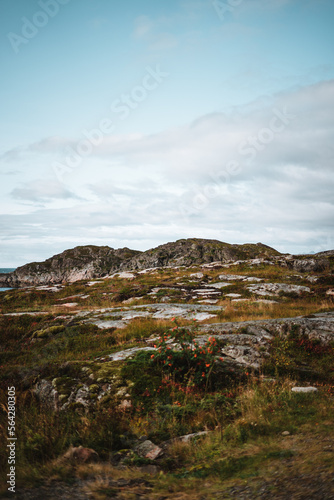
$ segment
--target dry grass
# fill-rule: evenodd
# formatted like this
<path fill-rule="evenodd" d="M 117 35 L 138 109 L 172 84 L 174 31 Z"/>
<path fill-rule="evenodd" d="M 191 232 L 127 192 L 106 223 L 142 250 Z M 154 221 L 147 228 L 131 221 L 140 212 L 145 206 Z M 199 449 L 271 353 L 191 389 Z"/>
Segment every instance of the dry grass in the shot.
<path fill-rule="evenodd" d="M 21 476 L 31 480 L 33 475 L 38 480 L 41 475 L 51 480 L 59 481 L 72 477 L 78 478 L 85 483 L 84 492 L 96 500 L 103 500 L 117 495 L 125 500 L 135 498 L 140 494 L 149 500 L 156 500 L 162 497 L 198 500 L 202 497 L 215 498 L 215 494 L 223 495 L 230 487 L 243 486 L 247 477 L 247 482 L 254 490 L 254 496 L 265 480 L 276 488 L 278 479 L 283 485 L 291 478 L 316 475 L 320 470 L 326 480 L 334 471 L 332 454 L 328 450 L 333 441 L 334 415 L 332 398 L 321 389 L 317 395 L 296 395 L 290 391 L 295 382 L 290 379 L 281 379 L 276 382 L 267 382 L 252 378 L 247 385 L 239 387 L 237 401 L 239 416 L 227 425 L 222 418 L 222 431 L 218 428 L 207 435 L 189 443 L 174 441 L 161 463 L 162 471 L 149 476 L 137 466 L 116 468 L 108 462 L 88 465 L 79 465 L 67 464 L 59 459 L 51 461 L 38 470 L 26 465 L 26 470 L 21 471 Z M 119 479 L 131 480 L 140 478 L 148 480 L 153 486 L 148 488 L 144 483 L 134 483 L 121 489 L 115 482 Z M 296 479 L 295 490 L 304 491 L 303 479 Z M 131 429 L 135 430 L 135 414 L 131 419 Z M 291 434 L 287 436 L 282 436 L 282 430 L 289 430 Z"/>
<path fill-rule="evenodd" d="M 295 381 L 288 379 L 283 379 L 278 383 L 274 382 L 263 383 L 259 385 L 257 382 L 253 383 L 251 382 L 246 388 L 242 390 L 239 399 L 241 413 L 241 417 L 235 423 L 253 422 L 255 423 L 264 422 L 270 424 L 268 420 L 269 415 L 264 415 L 264 407 L 270 405 L 273 412 L 276 406 L 281 404 L 281 400 L 277 396 L 284 394 L 287 403 L 291 402 L 295 395 L 291 392 L 291 388 L 296 385 Z"/>
<path fill-rule="evenodd" d="M 333 299 L 330 298 L 326 300 L 322 299 L 316 300 L 314 298 L 311 300 L 307 298 L 285 300 L 277 303 L 277 304 L 257 302 L 258 298 L 245 302 L 233 303 L 229 300 L 222 300 L 217 304 L 225 309 L 219 314 L 217 318 L 213 318 L 204 322 L 206 323 L 229 322 L 238 322 L 265 319 L 271 319 L 286 318 L 300 316 L 304 316 L 321 312 L 332 311 L 334 304 Z"/>
<path fill-rule="evenodd" d="M 168 430 L 170 436 L 182 435 L 193 430 L 212 429 L 208 436 L 191 443 L 174 442 L 161 464 L 162 472 L 156 476 L 148 477 L 154 488 L 147 492 L 142 485 L 117 491 L 118 498 L 131 499 L 141 494 L 145 498 L 155 500 L 159 498 L 197 500 L 204 496 L 208 498 L 225 497 L 223 491 L 232 486 L 244 484 L 246 478 L 255 490 L 263 480 L 272 482 L 274 476 L 280 478 L 285 485 L 294 474 L 311 475 L 320 467 L 328 474 L 334 470 L 332 454 L 324 449 L 333 437 L 334 420 L 332 390 L 322 387 L 316 395 L 296 395 L 290 391 L 294 381 L 280 377 L 277 382 L 269 383 L 260 378 L 233 387 L 233 401 L 214 406 L 211 400 L 202 400 L 176 394 L 179 406 L 174 408 L 174 399 L 163 404 L 161 412 L 158 405 L 126 415 L 126 429 L 138 435 L 151 435 L 154 442 L 169 438 L 164 436 Z M 71 308 L 55 304 L 60 294 L 32 294 L 31 300 L 21 291 L 12 291 L 13 301 L 4 301 L 3 307 L 7 310 L 47 311 L 55 316 L 65 316 L 69 318 L 81 310 L 97 313 L 102 308 L 126 308 L 132 305 L 116 302 L 115 297 L 126 296 L 126 288 L 132 287 L 129 294 L 146 294 L 151 286 L 171 286 L 180 284 L 179 278 L 187 279 L 191 273 L 202 271 L 208 279 L 217 280 L 220 274 L 240 274 L 263 277 L 268 281 L 291 281 L 292 270 L 269 267 L 252 269 L 241 266 L 211 271 L 199 268 L 157 271 L 153 276 L 142 275 L 131 281 L 108 280 L 94 288 L 69 286 L 61 292 L 65 296 L 81 292 L 90 293 L 91 297 L 85 301 L 75 297 L 67 302 L 78 302 L 78 306 Z M 80 364 L 103 354 L 124 348 L 124 344 L 141 345 L 140 340 L 152 336 L 158 336 L 174 326 L 175 322 L 148 318 L 134 318 L 124 329 L 96 331 L 87 325 L 69 324 L 65 334 L 59 334 L 32 345 L 32 349 L 43 354 L 42 359 L 50 364 L 67 360 Z M 333 310 L 333 297 L 325 298 L 326 286 L 310 285 L 315 292 L 304 296 L 272 297 L 277 304 L 257 302 L 262 297 L 250 295 L 243 284 L 237 283 L 233 291 L 251 299 L 246 302 L 233 302 L 229 299 L 221 299 L 216 306 L 224 309 L 216 317 L 204 323 L 231 322 L 292 317 Z M 147 476 L 136 467 L 117 469 L 106 463 L 74 467 L 57 461 L 30 463 L 21 452 L 20 464 L 22 483 L 33 484 L 44 478 L 60 480 L 76 477 L 86 481 L 89 477 L 94 479 L 86 483 L 86 493 L 97 500 L 113 497 L 113 489 L 108 480 L 133 479 Z M 14 342 L 38 329 L 49 327 L 54 318 L 39 319 L 10 318 L 6 340 L 11 352 L 18 348 Z M 84 445 L 95 447 L 94 437 L 101 431 L 101 447 L 104 458 L 108 457 L 105 445 L 106 432 L 103 427 L 106 418 L 101 416 L 97 427 L 87 430 Z M 60 433 L 57 442 L 65 435 L 64 425 L 49 425 L 46 418 L 41 436 L 34 436 L 37 446 L 44 433 L 54 437 L 56 430 Z M 33 418 L 30 412 L 26 423 L 20 415 L 21 434 L 32 432 L 40 417 Z M 22 346 L 19 361 L 21 367 L 35 358 Z M 147 295 L 141 299 L 134 298 L 134 305 L 144 305 L 159 300 Z M 326 384 L 330 385 L 330 365 L 324 357 L 323 362 Z M 74 432 L 84 439 L 84 427 L 79 423 Z M 178 326 L 194 325 L 193 321 L 178 319 Z M 316 357 L 315 369 L 321 367 L 321 360 Z M 119 312 L 111 309 L 108 314 L 118 316 Z M 290 436 L 282 437 L 283 430 L 289 430 Z M 98 411 L 91 422 L 96 422 L 99 417 Z M 48 342 L 52 349 L 48 358 Z M 103 295 L 112 290 L 115 295 Z M 12 358 L 8 355 L 8 369 Z M 32 328 L 33 320 L 39 323 Z M 295 279 L 300 284 L 303 278 Z"/>
<path fill-rule="evenodd" d="M 113 335 L 117 342 L 118 343 L 122 343 L 129 340 L 136 339 L 148 338 L 152 335 L 160 335 L 173 326 L 173 323 L 170 321 L 162 320 L 158 320 L 150 318 L 135 318 L 123 329 L 118 329 L 114 331 Z"/>

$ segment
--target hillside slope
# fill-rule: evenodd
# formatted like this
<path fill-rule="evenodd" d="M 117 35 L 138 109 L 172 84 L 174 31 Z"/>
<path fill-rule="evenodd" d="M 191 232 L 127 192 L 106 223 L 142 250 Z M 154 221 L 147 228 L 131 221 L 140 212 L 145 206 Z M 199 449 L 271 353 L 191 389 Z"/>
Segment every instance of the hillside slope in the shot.
<path fill-rule="evenodd" d="M 227 263 L 257 259 L 303 272 L 316 271 L 321 271 L 329 268 L 330 262 L 333 257 L 331 252 L 323 252 L 318 255 L 296 257 L 281 253 L 274 249 L 262 243 L 252 244 L 230 244 L 215 240 L 192 238 L 164 244 L 144 252 L 133 250 L 128 248 L 116 249 L 106 246 L 96 246 L 92 245 L 80 246 L 65 251 L 50 258 L 43 262 L 35 262 L 27 264 L 18 268 L 12 273 L 0 275 L 0 286 L 16 287 L 55 284 L 65 282 L 71 282 L 102 277 L 120 271 L 141 270 L 150 268 L 184 266 L 207 264 L 218 261 L 222 263 Z"/>
<path fill-rule="evenodd" d="M 142 269 L 154 267 L 177 266 L 189 266 L 195 264 L 202 264 L 217 261 L 225 262 L 258 258 L 266 258 L 280 255 L 280 253 L 274 249 L 261 243 L 253 244 L 245 244 L 241 245 L 224 243 L 217 240 L 213 240 L 192 238 L 193 239 L 182 239 L 175 242 L 164 244 L 135 256 L 125 264 L 126 270 L 135 269 Z"/>
<path fill-rule="evenodd" d="M 72 282 L 84 279 L 90 279 L 106 275 L 111 271 L 119 269 L 121 264 L 134 256 L 139 252 L 125 248 L 115 250 L 107 246 L 100 246 L 89 245 L 87 246 L 79 246 L 65 251 L 50 258 L 43 262 L 33 262 L 17 268 L 14 272 L 1 277 L 10 286 L 14 286 L 39 285 L 66 282 Z"/>

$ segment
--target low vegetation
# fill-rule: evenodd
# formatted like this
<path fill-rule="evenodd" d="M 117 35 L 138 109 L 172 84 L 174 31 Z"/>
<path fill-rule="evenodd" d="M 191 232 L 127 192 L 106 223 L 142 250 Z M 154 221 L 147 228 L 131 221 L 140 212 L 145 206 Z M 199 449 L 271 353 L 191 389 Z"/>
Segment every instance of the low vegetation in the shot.
<path fill-rule="evenodd" d="M 122 326 L 117 324 L 132 305 L 141 306 L 160 303 L 203 304 L 203 297 L 194 295 L 196 290 L 224 281 L 223 274 L 255 276 L 269 282 L 296 284 L 310 287 L 310 293 L 258 296 L 247 289 L 248 282 L 233 281 L 219 290 L 211 310 L 213 317 L 205 320 L 206 324 L 313 315 L 317 313 L 333 311 L 332 276 L 325 272 L 311 275 L 311 281 L 284 268 L 262 265 L 255 269 L 243 264 L 232 269 L 204 269 L 200 267 L 159 270 L 127 279 L 117 278 L 63 285 L 59 290 L 21 289 L 0 293 L 0 329 L 1 335 L 0 358 L 0 447 L 6 449 L 7 405 L 6 387 L 15 386 L 17 399 L 17 488 L 33 488 L 52 480 L 70 485 L 78 479 L 82 480 L 87 495 L 98 500 L 106 498 L 171 498 L 195 499 L 228 498 L 258 498 L 259 491 L 265 487 L 273 499 L 284 485 L 291 498 L 308 498 L 305 488 L 305 477 L 313 478 L 316 486 L 316 474 L 328 485 L 333 470 L 332 447 L 334 420 L 334 344 L 309 338 L 295 325 L 284 335 L 276 334 L 271 338 L 265 360 L 259 369 L 248 367 L 232 371 L 221 352 L 222 342 L 211 333 L 205 342 L 199 343 L 195 340 L 204 320 L 194 321 L 190 318 L 154 317 L 152 313 L 126 320 Z M 92 448 L 99 454 L 100 462 L 96 464 L 76 464 L 62 458 L 71 445 Z M 165 451 L 156 461 L 144 458 L 134 451 L 134 446 L 143 435 Z M 57 409 L 37 395 L 36 386 L 44 380 L 58 392 L 60 405 Z M 85 389 L 89 403 L 87 407 L 70 398 L 74 387 Z M 110 356 L 123 350 L 138 347 L 146 348 L 123 360 L 112 361 Z M 2 494 L 6 491 L 6 457 L 4 453 L 0 459 Z M 312 393 L 294 393 L 291 388 L 299 385 L 316 387 L 317 391 Z M 184 443 L 179 437 L 193 433 L 202 433 Z M 116 326 L 93 324 L 94 317 Z M 231 293 L 248 300 L 233 303 Z M 128 482 L 125 489 L 117 484 L 118 478 Z M 202 278 L 196 278 L 195 273 L 203 273 Z"/>

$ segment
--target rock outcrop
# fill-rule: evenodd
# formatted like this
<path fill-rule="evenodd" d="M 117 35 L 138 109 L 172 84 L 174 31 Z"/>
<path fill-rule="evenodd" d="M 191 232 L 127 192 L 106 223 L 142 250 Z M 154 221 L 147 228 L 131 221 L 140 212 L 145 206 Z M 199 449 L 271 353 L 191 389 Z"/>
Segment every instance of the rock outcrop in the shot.
<path fill-rule="evenodd" d="M 13 287 L 44 285 L 92 279 L 106 276 L 116 272 L 138 271 L 150 268 L 187 266 L 196 265 L 214 265 L 227 266 L 247 263 L 252 266 L 265 265 L 279 265 L 301 272 L 321 272 L 330 268 L 330 260 L 333 256 L 331 251 L 325 252 L 311 256 L 300 256 L 284 255 L 272 248 L 261 243 L 240 245 L 221 242 L 217 240 L 194 239 L 184 239 L 162 245 L 144 252 L 124 248 L 116 250 L 107 246 L 79 246 L 56 255 L 43 262 L 34 262 L 17 268 L 14 272 L 7 274 L 0 274 L 0 286 Z"/>
<path fill-rule="evenodd" d="M 228 322 L 196 325 L 200 334 L 193 339 L 200 345 L 204 345 L 212 335 L 222 343 L 221 353 L 224 357 L 224 369 L 241 370 L 245 368 L 259 369 L 267 357 L 270 346 L 270 341 L 276 336 L 286 338 L 291 331 L 298 331 L 298 335 L 307 337 L 308 339 L 317 341 L 323 345 L 331 345 L 334 339 L 334 312 L 320 313 L 314 315 L 301 317 L 246 321 L 242 322 Z M 109 355 L 108 359 L 112 361 L 125 360 L 140 351 L 151 350 L 157 350 L 152 346 L 157 338 L 146 340 L 152 347 L 144 347 L 132 348 Z M 106 361 L 106 357 L 98 360 Z M 172 347 L 178 346 L 171 343 Z"/>
<path fill-rule="evenodd" d="M 266 258 L 280 255 L 280 253 L 274 249 L 261 243 L 240 245 L 221 242 L 217 240 L 197 239 L 182 239 L 175 242 L 164 244 L 135 256 L 130 260 L 124 264 L 123 268 L 137 270 L 156 267 L 197 265 L 219 261 L 221 262 L 236 261 L 241 259 Z"/>
<path fill-rule="evenodd" d="M 115 250 L 107 246 L 97 246 L 90 245 L 86 246 L 79 246 L 56 255 L 43 262 L 36 262 L 27 264 L 18 268 L 12 273 L 0 275 L 0 285 L 15 287 L 43 285 L 91 279 L 104 276 L 108 274 L 112 271 L 118 270 L 123 263 L 135 256 L 139 252 L 125 248 Z"/>
<path fill-rule="evenodd" d="M 229 374 L 241 375 L 250 369 L 258 371 L 270 355 L 271 343 L 274 338 L 287 339 L 292 332 L 299 338 L 314 341 L 321 346 L 331 346 L 334 339 L 334 312 L 325 312 L 312 315 L 287 318 L 254 320 L 239 322 L 209 323 L 195 325 L 197 335 L 193 338 L 200 346 L 205 345 L 212 336 L 220 343 L 220 350 L 218 357 L 223 356 L 223 364 L 219 364 L 218 370 L 222 375 Z M 97 358 L 83 367 L 75 377 L 65 376 L 66 364 L 62 367 L 58 377 L 51 380 L 42 379 L 36 383 L 33 391 L 42 404 L 53 411 L 64 411 L 73 406 L 78 409 L 89 410 L 98 404 L 109 404 L 111 398 L 121 410 L 126 411 L 132 407 L 131 398 L 131 385 L 120 376 L 120 370 L 123 362 L 132 357 L 141 351 L 157 351 L 156 344 L 158 337 L 153 335 L 145 340 L 146 346 L 134 347 L 130 348 Z M 149 441 L 145 441 L 146 445 L 141 448 L 142 457 L 152 458 L 156 452 L 159 456 L 159 451 Z M 302 364 L 298 369 L 302 372 L 311 375 L 309 367 Z M 172 349 L 179 349 L 178 344 L 171 339 L 167 341 Z M 153 450 L 151 457 L 146 456 Z"/>
<path fill-rule="evenodd" d="M 222 349 L 225 363 L 230 364 L 235 368 L 239 365 L 244 367 L 248 367 L 258 369 L 266 358 L 271 339 L 275 336 L 286 337 L 293 329 L 298 331 L 299 335 L 304 335 L 309 339 L 318 341 L 324 345 L 330 345 L 334 338 L 334 313 L 331 312 L 327 313 L 320 313 L 302 317 L 259 320 L 240 322 L 230 322 L 210 324 L 201 326 L 201 335 L 195 339 L 200 344 L 205 344 L 208 334 L 212 334 L 216 338 L 225 342 L 225 346 Z"/>
<path fill-rule="evenodd" d="M 320 272 L 325 271 L 329 269 L 329 260 L 326 258 L 294 258 L 290 260 L 288 258 L 286 261 L 286 266 L 298 272 Z"/>

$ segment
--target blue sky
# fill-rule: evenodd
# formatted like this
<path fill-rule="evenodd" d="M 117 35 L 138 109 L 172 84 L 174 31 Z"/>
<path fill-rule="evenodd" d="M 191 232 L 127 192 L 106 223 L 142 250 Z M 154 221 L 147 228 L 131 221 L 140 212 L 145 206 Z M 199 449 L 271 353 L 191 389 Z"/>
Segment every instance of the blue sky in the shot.
<path fill-rule="evenodd" d="M 65 0 L 0 0 L 0 53 L 2 66 L 0 131 L 1 217 L 0 262 L 2 266 L 14 266 L 46 258 L 67 248 L 83 244 L 109 245 L 115 248 L 126 246 L 142 250 L 184 237 L 214 238 L 232 243 L 263 242 L 285 252 L 302 253 L 333 248 L 333 189 L 334 3 L 330 0 L 168 0 L 163 1 Z"/>

